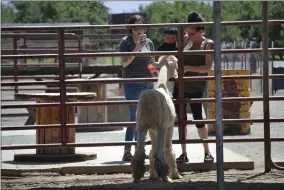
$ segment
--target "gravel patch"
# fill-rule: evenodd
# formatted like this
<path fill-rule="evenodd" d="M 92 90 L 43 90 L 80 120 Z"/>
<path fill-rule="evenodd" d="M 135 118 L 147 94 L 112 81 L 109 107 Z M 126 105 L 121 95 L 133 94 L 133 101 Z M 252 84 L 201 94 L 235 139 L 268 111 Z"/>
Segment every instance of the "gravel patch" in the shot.
<path fill-rule="evenodd" d="M 127 174 L 103 175 L 68 175 L 70 176 L 45 175 L 37 173 L 33 175 L 30 174 L 21 178 L 15 179 L 8 179 L 2 178 L 2 189 L 8 190 L 17 189 L 49 190 L 53 189 L 76 190 L 100 190 L 104 189 L 113 190 L 153 190 L 173 190 L 171 189 L 189 190 L 193 189 L 200 190 L 216 190 L 217 185 L 216 180 L 216 174 L 215 170 L 210 172 L 198 173 L 183 173 L 183 179 L 179 180 L 175 180 L 173 184 L 164 183 L 158 180 L 151 180 L 147 179 L 148 175 L 147 174 L 140 184 L 133 184 L 132 181 L 131 175 Z M 274 170 L 265 174 L 257 172 L 248 172 L 242 171 L 230 170 L 225 172 L 225 189 L 236 190 L 284 190 L 284 173 L 280 171 Z"/>

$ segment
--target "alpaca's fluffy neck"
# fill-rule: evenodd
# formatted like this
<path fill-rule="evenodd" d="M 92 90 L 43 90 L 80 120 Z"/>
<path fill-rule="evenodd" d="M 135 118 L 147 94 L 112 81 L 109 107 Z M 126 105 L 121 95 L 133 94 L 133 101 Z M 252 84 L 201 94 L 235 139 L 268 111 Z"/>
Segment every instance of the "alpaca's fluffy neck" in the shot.
<path fill-rule="evenodd" d="M 163 65 L 165 66 L 162 66 L 159 73 L 157 85 L 157 89 L 160 88 L 164 89 L 168 94 L 168 92 L 167 83 L 169 79 L 168 73 L 168 69 L 169 69 L 167 65 Z"/>

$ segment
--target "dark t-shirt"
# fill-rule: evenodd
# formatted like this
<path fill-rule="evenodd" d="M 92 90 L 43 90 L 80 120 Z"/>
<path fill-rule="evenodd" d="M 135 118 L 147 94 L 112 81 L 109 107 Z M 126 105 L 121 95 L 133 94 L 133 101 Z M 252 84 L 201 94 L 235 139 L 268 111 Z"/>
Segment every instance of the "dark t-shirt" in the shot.
<path fill-rule="evenodd" d="M 178 47 L 177 49 L 176 43 L 171 44 L 163 43 L 161 44 L 160 44 L 157 50 L 158 51 L 177 51 Z"/>
<path fill-rule="evenodd" d="M 131 64 L 130 64 L 126 67 L 122 67 L 122 74 L 123 78 L 148 78 L 152 77 L 152 75 L 149 70 L 147 66 L 148 64 L 152 62 L 152 56 L 135 56 Z M 119 49 L 120 52 L 133 52 L 133 49 L 134 51 L 136 45 L 131 35 L 122 38 L 120 42 Z M 154 46 L 151 40 L 147 38 L 146 40 L 146 44 L 141 50 L 141 52 L 147 52 L 154 51 Z"/>
<path fill-rule="evenodd" d="M 189 93 L 197 93 L 201 92 L 203 93 L 206 87 L 207 81 L 194 81 L 190 82 L 185 82 L 184 85 L 184 92 Z M 202 66 L 206 64 L 206 55 L 185 55 L 184 58 L 184 66 Z M 189 77 L 203 76 L 207 76 L 209 74 L 207 73 L 202 73 L 189 71 L 184 73 L 184 76 Z M 205 39 L 202 43 L 200 50 L 205 50 L 209 39 Z M 192 50 L 192 48 L 188 49 L 191 50 Z"/>

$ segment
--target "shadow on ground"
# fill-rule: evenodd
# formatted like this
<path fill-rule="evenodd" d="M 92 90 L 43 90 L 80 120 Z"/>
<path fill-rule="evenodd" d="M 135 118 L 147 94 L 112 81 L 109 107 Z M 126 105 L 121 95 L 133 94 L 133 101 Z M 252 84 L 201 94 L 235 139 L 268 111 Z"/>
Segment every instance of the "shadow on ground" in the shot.
<path fill-rule="evenodd" d="M 173 190 L 171 189 L 180 190 L 216 190 L 217 188 L 217 183 L 215 182 L 183 182 L 170 184 L 166 184 L 159 182 L 154 182 L 149 180 L 145 180 L 138 184 L 109 184 L 105 185 L 85 186 L 77 186 L 61 188 L 34 188 L 31 190 L 64 190 L 101 190 L 105 189 L 110 190 L 163 190 Z M 225 189 L 228 190 L 280 190 L 284 190 L 284 184 L 282 183 L 252 183 L 230 182 L 226 182 L 225 185 Z"/>
<path fill-rule="evenodd" d="M 30 162 L 14 161 L 2 161 L 4 162 L 0 162 L 5 164 L 20 165 L 35 166 L 50 165 L 55 165 L 64 164 L 69 163 L 67 164 L 74 163 L 80 163 L 80 162 L 84 163 L 86 161 L 81 161 L 65 162 Z"/>

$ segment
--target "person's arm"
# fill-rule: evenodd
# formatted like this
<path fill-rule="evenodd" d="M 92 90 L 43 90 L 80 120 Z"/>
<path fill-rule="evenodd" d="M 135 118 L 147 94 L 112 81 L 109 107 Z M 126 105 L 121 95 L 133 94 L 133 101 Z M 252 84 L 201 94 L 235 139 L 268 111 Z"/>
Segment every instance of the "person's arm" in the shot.
<path fill-rule="evenodd" d="M 127 67 L 132 62 L 135 57 L 136 56 L 121 56 L 121 62 L 123 67 Z M 129 52 L 129 48 L 127 43 L 125 39 L 122 39 L 119 46 L 119 51 L 122 52 Z M 140 44 L 138 41 L 139 44 L 136 44 L 136 46 L 132 52 L 139 52 L 141 49 L 145 44 L 145 42 Z"/>
<path fill-rule="evenodd" d="M 206 54 L 205 59 L 205 65 L 201 66 L 185 66 L 184 68 L 185 72 L 191 71 L 192 72 L 204 73 L 208 73 L 211 70 L 213 62 L 213 54 Z M 209 40 L 207 44 L 205 49 L 208 50 L 212 50 L 213 48 L 213 44 L 215 43 L 211 40 Z"/>

